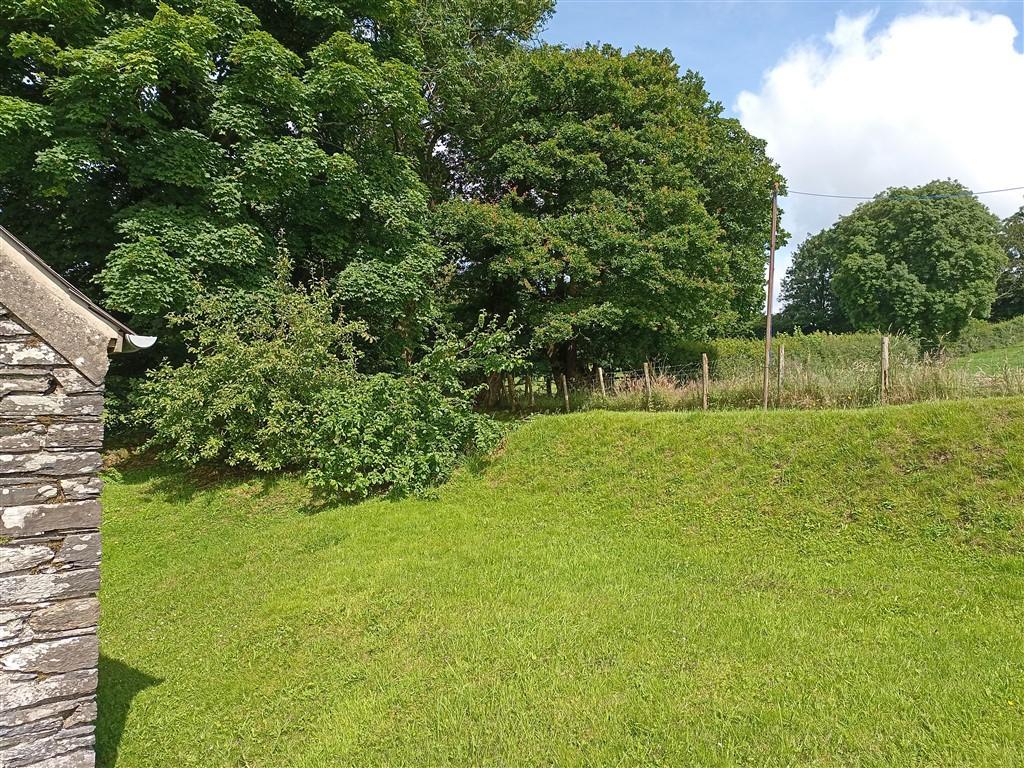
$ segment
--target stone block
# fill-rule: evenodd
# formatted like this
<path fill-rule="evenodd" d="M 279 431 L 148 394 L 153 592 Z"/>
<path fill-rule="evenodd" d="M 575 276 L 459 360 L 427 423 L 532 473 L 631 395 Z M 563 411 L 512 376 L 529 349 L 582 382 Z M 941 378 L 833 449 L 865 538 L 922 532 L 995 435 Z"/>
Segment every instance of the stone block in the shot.
<path fill-rule="evenodd" d="M 75 449 L 90 448 L 99 449 L 102 445 L 104 430 L 102 422 L 97 421 L 73 422 L 60 422 L 49 425 L 46 434 L 45 442 L 48 449 Z"/>
<path fill-rule="evenodd" d="M 50 424 L 45 433 L 44 443 L 46 448 L 101 448 L 104 430 L 101 422 L 95 421 L 93 422 L 66 422 Z"/>
<path fill-rule="evenodd" d="M 33 544 L 25 543 L 0 546 L 0 573 L 8 573 L 17 571 L 28 570 L 47 563 L 54 559 L 54 551 L 48 546 L 40 544 Z"/>
<path fill-rule="evenodd" d="M 67 535 L 54 558 L 54 565 L 65 565 L 73 567 L 80 567 L 99 563 L 101 553 L 99 532 Z"/>
<path fill-rule="evenodd" d="M 29 606 L 18 608 L 9 608 L 0 610 L 0 635 L 4 631 L 4 627 L 16 622 L 22 622 L 27 621 L 33 611 L 33 607 Z"/>
<path fill-rule="evenodd" d="M 55 350 L 35 339 L 7 341 L 0 342 L 0 365 L 17 366 L 60 365 L 67 365 L 67 363 Z"/>
<path fill-rule="evenodd" d="M 98 636 L 95 632 L 82 635 L 46 641 L 36 641 L 26 645 L 13 648 L 0 655 L 0 668 L 6 671 L 41 674 L 49 674 L 64 673 L 97 667 L 99 658 L 99 649 Z"/>
<path fill-rule="evenodd" d="M 0 474 L 35 474 L 45 476 L 83 475 L 97 473 L 102 465 L 101 455 L 95 451 L 86 451 L 52 452 L 41 452 L 24 454 L 0 453 Z"/>
<path fill-rule="evenodd" d="M 37 706 L 0 713 L 0 747 L 6 742 L 11 743 L 16 738 L 32 737 L 36 738 L 52 734 L 69 725 L 78 725 L 94 721 L 95 717 L 95 701 L 89 698 L 68 700 L 58 700 L 44 703 Z"/>
<path fill-rule="evenodd" d="M 91 596 L 97 593 L 99 588 L 99 569 L 95 567 L 51 573 L 13 574 L 0 576 L 0 607 L 7 608 L 24 604 Z"/>
<path fill-rule="evenodd" d="M 98 416 L 102 415 L 103 397 L 97 394 L 65 395 L 61 394 L 26 394 L 14 393 L 0 399 L 0 416 L 69 416 Z"/>
<path fill-rule="evenodd" d="M 34 611 L 27 619 L 28 625 L 34 630 L 40 632 L 57 632 L 84 628 L 97 625 L 99 620 L 99 600 L 95 597 L 82 598 L 59 601 Z"/>
<path fill-rule="evenodd" d="M 32 706 L 59 699 L 74 699 L 91 696 L 95 693 L 98 680 L 98 673 L 96 669 L 86 669 L 40 678 L 34 674 L 28 674 L 0 671 L 0 712 Z"/>
<path fill-rule="evenodd" d="M 30 481 L 24 484 L 8 486 L 0 486 L 0 507 L 29 505 L 43 503 L 55 499 L 61 492 L 64 483 L 34 483 Z M 65 497 L 79 499 L 88 497 L 85 496 L 68 496 L 65 490 Z M 73 481 L 78 485 L 81 479 L 77 478 Z"/>
<path fill-rule="evenodd" d="M 50 372 L 57 381 L 62 391 L 66 394 L 72 394 L 90 392 L 103 392 L 103 387 L 94 384 L 74 368 L 66 367 L 58 367 L 50 370 Z"/>
<path fill-rule="evenodd" d="M 8 317 L 3 317 L 0 321 L 0 337 L 5 337 L 26 335 L 31 334 L 29 330 L 12 318 Z"/>
<path fill-rule="evenodd" d="M 60 487 L 65 498 L 69 500 L 78 500 L 95 498 L 99 496 L 102 490 L 103 482 L 98 476 L 66 478 L 60 480 Z"/>
<path fill-rule="evenodd" d="M 86 748 L 52 758 L 42 763 L 38 763 L 26 768 L 95 768 L 96 764 L 95 757 L 95 751 L 91 748 Z"/>
<path fill-rule="evenodd" d="M 34 634 L 28 623 L 30 611 L 26 609 L 21 611 L 5 611 L 0 614 L 0 651 L 30 641 Z"/>
<path fill-rule="evenodd" d="M 68 728 L 83 724 L 94 723 L 97 718 L 97 703 L 95 699 L 87 699 L 78 703 L 74 711 L 65 718 L 64 726 Z"/>
<path fill-rule="evenodd" d="M 0 535 L 15 537 L 26 537 L 64 530 L 87 529 L 98 528 L 100 523 L 100 505 L 98 500 L 83 500 L 70 502 L 6 507 L 0 511 Z"/>
<path fill-rule="evenodd" d="M 38 451 L 44 447 L 47 429 L 45 425 L 38 423 L 0 424 L 0 451 L 7 452 L 21 452 Z"/>
<path fill-rule="evenodd" d="M 39 394 L 50 392 L 56 384 L 56 380 L 49 373 L 46 369 L 40 369 L 36 375 L 10 375 L 8 371 L 0 369 L 0 397 L 15 393 L 30 393 Z"/>
<path fill-rule="evenodd" d="M 9 747 L 0 749 L 0 764 L 6 768 L 53 768 L 60 766 L 74 765 L 74 763 L 58 762 L 94 745 L 95 741 L 94 729 L 90 724 L 72 729 L 66 729 L 54 735 L 26 741 L 19 741 Z"/>
<path fill-rule="evenodd" d="M 18 725 L 7 727 L 0 725 L 0 750 L 18 743 L 42 738 L 54 735 L 63 728 L 63 719 L 59 717 L 44 717 L 22 723 Z"/>

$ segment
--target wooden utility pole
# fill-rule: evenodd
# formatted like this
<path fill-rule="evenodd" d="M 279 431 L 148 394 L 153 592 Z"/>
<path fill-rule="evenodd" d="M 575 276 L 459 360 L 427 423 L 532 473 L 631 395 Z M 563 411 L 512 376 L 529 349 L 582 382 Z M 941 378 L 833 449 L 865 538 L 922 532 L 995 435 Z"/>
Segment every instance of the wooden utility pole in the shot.
<path fill-rule="evenodd" d="M 777 201 L 779 184 L 775 182 L 772 189 L 771 208 L 771 228 L 767 286 L 766 320 L 764 364 L 763 389 L 763 409 L 767 411 L 769 399 L 769 385 L 772 330 L 773 296 L 774 268 L 777 231 L 778 205 Z"/>
<path fill-rule="evenodd" d="M 702 409 L 706 411 L 709 406 L 709 362 L 707 353 L 702 353 Z"/>

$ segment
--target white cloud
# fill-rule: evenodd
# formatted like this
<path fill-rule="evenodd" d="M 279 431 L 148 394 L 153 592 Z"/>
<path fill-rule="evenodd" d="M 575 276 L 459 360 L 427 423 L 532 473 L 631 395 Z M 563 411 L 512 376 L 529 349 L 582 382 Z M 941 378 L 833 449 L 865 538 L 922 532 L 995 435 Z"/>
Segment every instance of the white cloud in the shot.
<path fill-rule="evenodd" d="M 892 185 L 917 185 L 935 178 L 955 178 L 976 191 L 1024 185 L 1024 55 L 1013 48 L 1017 30 L 1008 16 L 961 11 L 925 10 L 894 19 L 885 29 L 873 31 L 874 13 L 853 17 L 839 15 L 834 28 L 822 41 L 808 42 L 792 49 L 764 76 L 759 92 L 741 92 L 735 109 L 747 130 L 767 140 L 769 154 L 779 163 L 791 189 L 834 194 L 872 195 Z M 792 233 L 791 246 L 829 225 L 857 202 L 791 196 L 783 200 L 784 227 Z M 988 195 L 981 198 L 997 215 L 1006 216 L 1024 204 L 1024 192 Z M 780 267 L 788 266 L 788 255 L 782 254 Z"/>

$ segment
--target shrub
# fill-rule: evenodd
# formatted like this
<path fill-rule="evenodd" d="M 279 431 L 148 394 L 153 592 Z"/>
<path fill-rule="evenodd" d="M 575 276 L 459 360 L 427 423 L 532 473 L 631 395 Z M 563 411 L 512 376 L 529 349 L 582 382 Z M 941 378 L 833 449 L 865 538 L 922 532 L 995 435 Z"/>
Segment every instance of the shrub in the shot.
<path fill-rule="evenodd" d="M 380 374 L 360 377 L 349 389 L 329 388 L 317 399 L 313 416 L 315 428 L 309 431 L 312 440 L 306 453 L 309 464 L 306 479 L 316 488 L 332 494 L 359 497 L 386 491 L 396 494 L 419 493 L 448 476 L 462 456 L 470 452 L 490 450 L 497 442 L 501 431 L 496 421 L 472 408 L 475 396 L 485 385 L 467 386 L 465 380 L 478 381 L 494 371 L 515 369 L 522 357 L 512 350 L 512 333 L 509 329 L 482 323 L 466 337 L 443 336 L 403 375 Z"/>
<path fill-rule="evenodd" d="M 266 471 L 300 466 L 310 413 L 315 401 L 326 388 L 349 388 L 357 378 L 354 339 L 365 330 L 334 316 L 332 298 L 322 289 L 307 291 L 279 288 L 248 295 L 221 293 L 200 298 L 190 313 L 172 320 L 181 329 L 192 360 L 174 368 L 166 364 L 151 372 L 136 398 L 138 419 L 152 432 L 149 442 L 167 458 L 190 465 L 206 462 L 220 462 Z"/>
<path fill-rule="evenodd" d="M 307 478 L 314 487 L 334 494 L 363 497 L 376 492 L 419 493 L 449 474 L 462 455 L 473 450 L 484 450 L 493 446 L 499 434 L 496 422 L 472 409 L 471 398 L 456 380 L 438 381 L 410 376 L 380 374 L 363 378 L 351 389 L 327 389 L 316 403 L 316 427 L 311 433 Z"/>
<path fill-rule="evenodd" d="M 167 458 L 193 466 L 203 462 L 220 462 L 265 472 L 285 469 L 302 470 L 313 487 L 335 495 L 363 497 L 376 492 L 415 493 L 445 478 L 466 451 L 490 448 L 498 432 L 492 421 L 474 412 L 471 405 L 478 388 L 464 382 L 478 378 L 492 366 L 509 366 L 510 330 L 482 324 L 468 339 L 443 337 L 403 372 L 368 375 L 358 370 L 357 337 L 367 338 L 364 327 L 335 316 L 332 299 L 323 288 L 307 291 L 280 286 L 275 290 L 243 298 L 224 294 L 202 298 L 188 316 L 175 320 L 183 327 L 192 361 L 178 367 L 162 366 L 150 375 L 137 396 L 137 416 L 151 433 L 149 443 Z"/>

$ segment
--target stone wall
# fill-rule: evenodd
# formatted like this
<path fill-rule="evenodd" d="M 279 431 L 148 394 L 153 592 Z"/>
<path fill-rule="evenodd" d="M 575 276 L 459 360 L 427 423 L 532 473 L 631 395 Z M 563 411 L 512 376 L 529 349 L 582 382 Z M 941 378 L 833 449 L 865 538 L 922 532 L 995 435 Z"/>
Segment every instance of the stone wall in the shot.
<path fill-rule="evenodd" d="M 94 765 L 98 643 L 100 534 L 99 477 L 100 466 L 102 387 L 94 385 L 0 305 L 0 766 L 7 768 L 75 768 Z"/>

